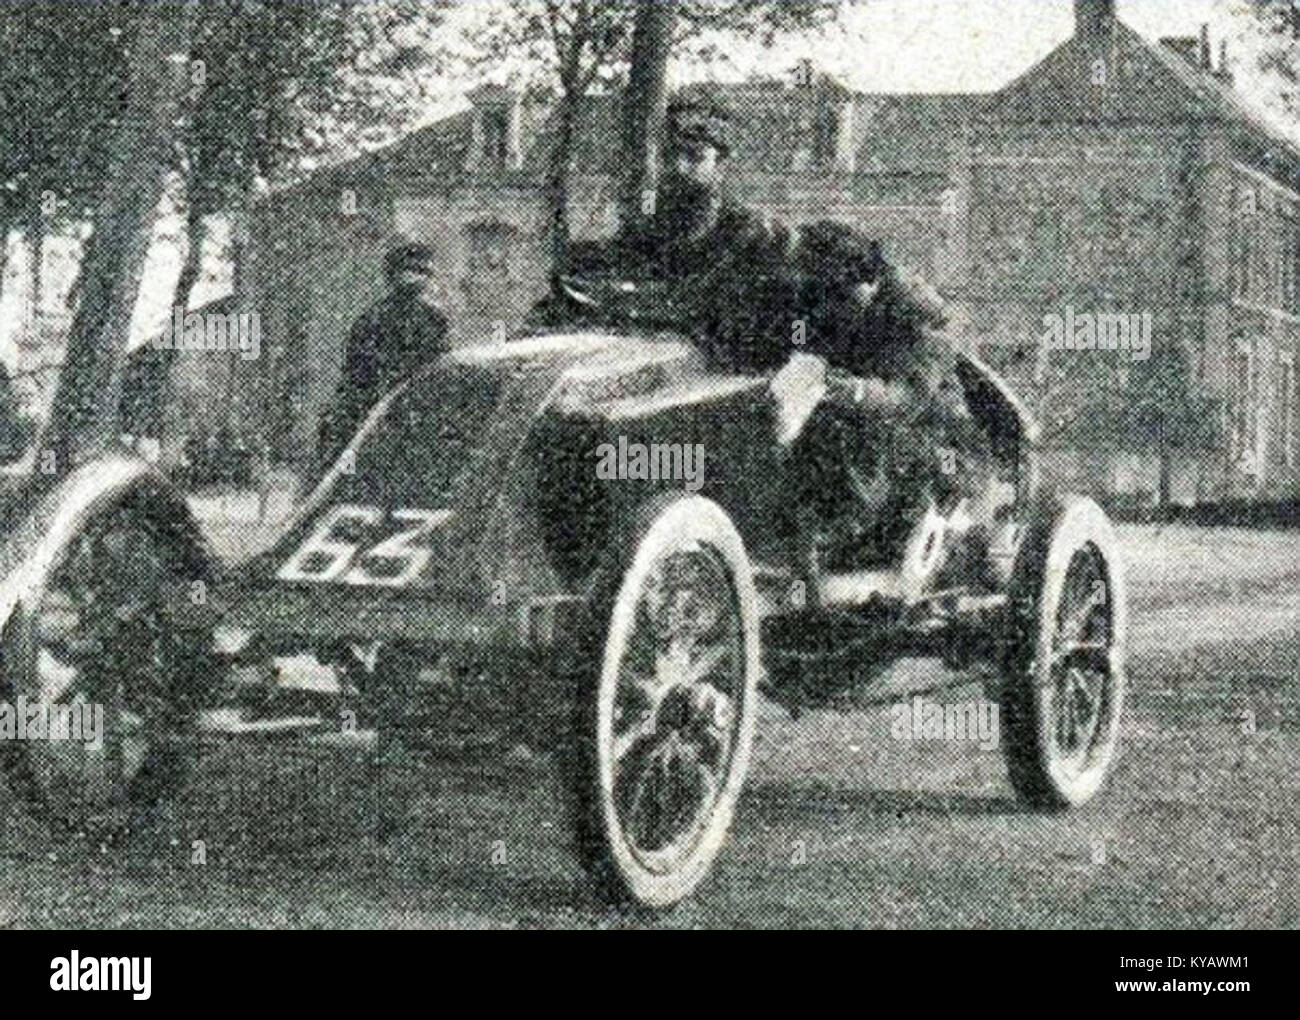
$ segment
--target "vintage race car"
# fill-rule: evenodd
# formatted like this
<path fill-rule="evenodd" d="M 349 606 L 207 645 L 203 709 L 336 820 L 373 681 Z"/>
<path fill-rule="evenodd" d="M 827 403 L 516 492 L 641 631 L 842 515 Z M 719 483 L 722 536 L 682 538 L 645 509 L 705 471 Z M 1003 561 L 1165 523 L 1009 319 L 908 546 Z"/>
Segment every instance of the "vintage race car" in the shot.
<path fill-rule="evenodd" d="M 1033 420 L 999 377 L 974 357 L 959 356 L 955 384 L 982 442 L 963 452 L 963 486 L 919 503 L 911 519 L 880 523 L 901 505 L 879 495 L 891 476 L 890 453 L 852 439 L 885 434 L 868 399 L 872 382 L 827 372 L 789 390 L 789 375 L 719 372 L 687 337 L 628 301 L 632 283 L 613 293 L 570 280 L 571 298 L 619 315 L 448 354 L 387 394 L 265 547 L 239 565 L 215 563 L 182 497 L 148 466 L 123 454 L 87 465 L 37 497 L 13 502 L 3 550 L 3 701 L 104 704 L 107 732 L 101 751 L 49 741 L 0 742 L 11 785 L 52 822 L 78 830 L 106 817 L 127 823 L 174 789 L 223 667 L 309 653 L 371 699 L 382 735 L 420 716 L 421 674 L 433 665 L 469 699 L 514 721 L 560 768 L 578 856 L 609 899 L 661 909 L 691 894 L 719 855 L 745 778 L 760 696 L 798 710 L 868 704 L 883 668 L 903 656 L 941 656 L 965 682 L 976 669 L 1001 709 L 1002 742 L 1012 786 L 1029 802 L 1054 809 L 1084 803 L 1098 790 L 1114 758 L 1124 695 L 1125 591 L 1111 524 L 1092 500 L 1053 493 L 1038 478 Z M 842 499 L 806 501 L 808 457 L 816 458 L 817 491 Z"/>

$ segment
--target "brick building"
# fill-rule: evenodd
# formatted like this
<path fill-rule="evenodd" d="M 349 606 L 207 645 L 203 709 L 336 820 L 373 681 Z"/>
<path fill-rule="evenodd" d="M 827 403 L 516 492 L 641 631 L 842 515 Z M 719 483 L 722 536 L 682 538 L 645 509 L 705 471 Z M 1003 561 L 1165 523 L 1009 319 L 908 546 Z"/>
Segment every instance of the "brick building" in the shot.
<path fill-rule="evenodd" d="M 1042 315 L 1063 308 L 1150 312 L 1154 344 L 1182 349 L 1195 390 L 1214 401 L 1222 438 L 1214 450 L 1175 459 L 1172 495 L 1178 500 L 1281 499 L 1297 495 L 1295 358 L 1300 324 L 1297 286 L 1300 198 L 1300 153 L 1259 121 L 1234 93 L 1222 63 L 1214 70 L 1208 37 L 1148 42 L 1115 19 L 1110 2 L 1078 0 L 1076 34 L 1017 80 L 990 97 L 971 118 L 961 191 L 969 196 L 968 255 L 970 268 L 960 291 L 972 337 L 990 347 L 1041 334 Z M 1113 490 L 1126 482 L 1150 489 L 1153 467 L 1117 453 L 1101 457 L 1062 457 L 1062 465 Z"/>
<path fill-rule="evenodd" d="M 1110 0 L 1076 0 L 1076 33 L 1029 71 L 997 92 L 977 95 L 859 94 L 822 75 L 728 87 L 741 121 L 729 175 L 738 198 L 793 222 L 834 216 L 882 238 L 893 256 L 928 275 L 951 301 L 958 330 L 1032 394 L 1042 363 L 1043 316 L 1063 311 L 1149 313 L 1153 347 L 1181 350 L 1196 392 L 1213 403 L 1223 428 L 1214 448 L 1160 456 L 1124 448 L 1054 451 L 1058 469 L 1094 491 L 1164 493 L 1179 502 L 1299 496 L 1295 364 L 1300 307 L 1297 289 L 1300 153 L 1260 123 L 1240 101 L 1204 37 L 1150 43 L 1116 20 Z M 241 414 L 271 439 L 277 457 L 291 462 L 307 458 L 321 409 L 336 384 L 348 324 L 383 288 L 377 266 L 387 245 L 399 234 L 429 242 L 438 251 L 443 304 L 461 344 L 516 323 L 546 287 L 546 212 L 542 186 L 548 161 L 549 111 L 492 86 L 470 96 L 470 108 L 410 135 L 391 148 L 325 171 L 262 202 L 257 212 L 250 298 L 262 313 L 262 360 L 224 365 L 244 378 L 205 389 L 240 396 Z M 577 237 L 607 236 L 616 226 L 618 98 L 594 96 L 581 111 L 571 188 L 571 221 Z"/>

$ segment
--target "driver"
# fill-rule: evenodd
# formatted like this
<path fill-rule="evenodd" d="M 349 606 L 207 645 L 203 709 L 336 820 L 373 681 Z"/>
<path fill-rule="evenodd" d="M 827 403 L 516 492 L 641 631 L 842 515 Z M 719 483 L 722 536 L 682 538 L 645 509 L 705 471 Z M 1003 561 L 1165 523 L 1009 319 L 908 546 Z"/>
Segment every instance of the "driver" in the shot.
<path fill-rule="evenodd" d="M 667 144 L 656 201 L 610 241 L 572 243 L 564 272 L 577 276 L 655 281 L 665 285 L 677 321 L 693 325 L 697 342 L 716 366 L 744 370 L 774 368 L 782 364 L 790 353 L 788 321 L 795 302 L 797 285 L 788 260 L 795 239 L 789 229 L 734 202 L 723 188 L 724 166 L 730 152 L 729 119 L 725 109 L 705 95 L 676 98 L 667 111 Z M 543 301 L 533 312 L 538 325 L 567 325 L 582 313 L 560 296 Z"/>
<path fill-rule="evenodd" d="M 577 275 L 665 282 L 684 319 L 694 327 L 701 345 L 717 367 L 748 371 L 780 368 L 795 353 L 817 354 L 836 369 L 873 380 L 869 395 L 894 408 L 906 403 L 910 396 L 935 394 L 951 366 L 951 350 L 938 333 L 945 321 L 941 301 L 932 288 L 885 260 L 879 244 L 844 224 L 825 220 L 794 229 L 736 203 L 724 189 L 725 166 L 731 150 L 729 111 L 706 92 L 676 98 L 668 109 L 666 153 L 657 202 L 653 211 L 625 227 L 612 241 L 572 245 L 567 271 Z"/>
<path fill-rule="evenodd" d="M 797 284 L 789 259 L 796 240 L 789 228 L 734 202 L 724 189 L 725 166 L 730 153 L 730 124 L 726 109 L 703 93 L 676 99 L 667 112 L 667 144 L 662 175 L 653 210 L 633 223 L 612 243 L 608 256 L 624 278 L 664 281 L 712 361 L 720 367 L 748 370 L 775 368 L 790 354 L 789 318 L 797 297 Z"/>

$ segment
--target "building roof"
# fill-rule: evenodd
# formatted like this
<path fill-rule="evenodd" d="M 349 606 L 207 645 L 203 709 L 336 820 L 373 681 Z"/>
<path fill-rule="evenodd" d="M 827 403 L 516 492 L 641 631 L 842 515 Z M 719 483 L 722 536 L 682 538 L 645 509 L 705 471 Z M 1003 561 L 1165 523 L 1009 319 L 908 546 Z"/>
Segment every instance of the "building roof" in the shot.
<path fill-rule="evenodd" d="M 841 103 L 851 103 L 856 165 L 858 172 L 924 172 L 945 169 L 955 124 L 960 124 L 987 97 L 977 94 L 857 94 L 827 78 L 807 88 L 782 80 L 715 86 L 733 113 L 732 167 L 755 172 L 792 170 L 798 163 L 798 150 L 813 147 L 818 117 Z M 412 132 L 391 145 L 313 174 L 308 182 L 336 184 L 341 177 L 352 179 L 378 174 L 391 178 L 443 178 L 449 183 L 468 178 L 467 165 L 473 138 L 475 110 L 468 108 Z M 580 173 L 615 175 L 620 171 L 621 93 L 588 96 L 581 105 L 574 145 L 574 165 Z M 520 142 L 522 165 L 516 174 L 533 181 L 546 173 L 553 137 L 554 103 L 521 103 Z"/>
<path fill-rule="evenodd" d="M 1195 60 L 1188 41 L 1175 39 L 1155 44 L 1119 21 L 1114 22 L 1114 68 L 1123 87 L 1099 87 L 1092 85 L 1096 53 L 1086 37 L 1076 34 L 981 105 L 977 115 L 980 120 L 1078 121 L 1119 120 L 1155 122 L 1215 120 L 1239 129 L 1288 164 L 1293 173 L 1300 173 L 1300 151 L 1281 133 L 1267 123 L 1227 82 Z"/>

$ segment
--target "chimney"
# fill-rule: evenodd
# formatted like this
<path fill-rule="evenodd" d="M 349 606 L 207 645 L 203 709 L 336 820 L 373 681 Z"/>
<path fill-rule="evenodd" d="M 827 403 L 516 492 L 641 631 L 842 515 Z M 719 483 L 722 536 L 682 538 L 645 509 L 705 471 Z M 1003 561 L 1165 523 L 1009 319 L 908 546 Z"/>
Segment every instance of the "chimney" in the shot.
<path fill-rule="evenodd" d="M 1209 27 L 1207 23 L 1202 23 L 1200 31 L 1200 59 L 1199 63 L 1201 68 L 1206 71 L 1212 71 L 1212 65 L 1211 48 L 1209 32 Z"/>
<path fill-rule="evenodd" d="M 1219 65 L 1214 75 L 1227 86 L 1233 86 L 1235 77 L 1232 71 L 1227 40 L 1223 39 L 1220 43 Z"/>
<path fill-rule="evenodd" d="M 1110 35 L 1116 19 L 1115 0 L 1074 0 L 1075 22 L 1076 35 L 1093 39 L 1099 39 Z"/>

